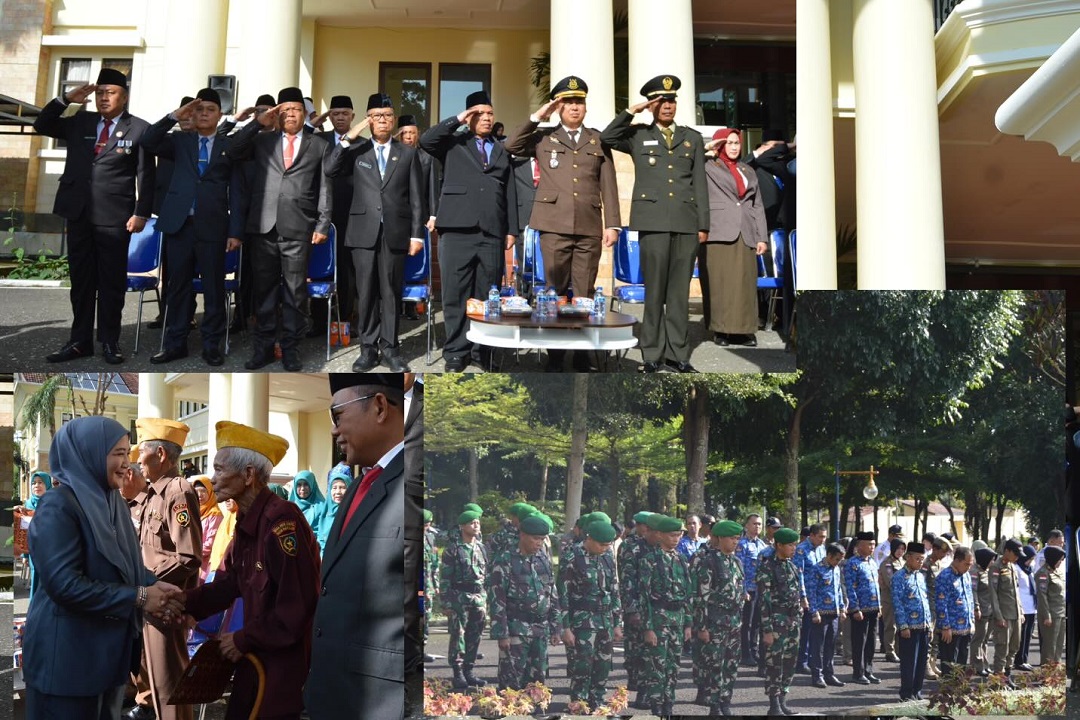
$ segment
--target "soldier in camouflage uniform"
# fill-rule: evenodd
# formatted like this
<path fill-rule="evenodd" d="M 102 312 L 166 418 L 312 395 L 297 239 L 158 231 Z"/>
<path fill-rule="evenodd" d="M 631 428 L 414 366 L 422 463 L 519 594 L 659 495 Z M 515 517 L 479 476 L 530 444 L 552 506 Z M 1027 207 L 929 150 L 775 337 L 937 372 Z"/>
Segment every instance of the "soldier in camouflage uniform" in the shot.
<path fill-rule="evenodd" d="M 659 537 L 659 545 L 642 558 L 638 576 L 640 607 L 642 615 L 645 663 L 641 678 L 644 696 L 654 714 L 671 715 L 674 701 L 681 649 L 690 636 L 690 622 L 689 601 L 692 591 L 687 563 L 676 549 L 682 533 L 682 522 L 675 518 L 662 516 L 652 523 Z"/>
<path fill-rule="evenodd" d="M 497 640 L 500 652 L 498 679 L 500 688 L 523 689 L 528 683 L 545 681 L 548 665 L 547 648 L 549 641 L 555 641 L 560 634 L 558 591 L 555 586 L 553 569 L 549 557 L 539 552 L 552 529 L 551 521 L 546 515 L 535 513 L 521 521 L 518 545 L 510 550 L 504 550 L 493 559 L 490 575 L 489 601 L 491 620 L 491 638 Z"/>
<path fill-rule="evenodd" d="M 799 637 L 803 612 L 808 606 L 799 572 L 792 560 L 799 537 L 797 532 L 789 528 L 781 528 L 774 534 L 775 552 L 762 560 L 758 570 L 757 580 L 761 605 L 761 625 L 764 638 L 766 667 L 766 692 L 770 699 L 768 715 L 774 716 L 795 714 L 786 704 L 785 699 L 793 678 L 799 646 Z"/>
<path fill-rule="evenodd" d="M 564 593 L 566 577 L 565 569 L 573 563 L 575 557 L 584 553 L 583 544 L 586 538 L 585 528 L 594 521 L 603 521 L 610 524 L 610 518 L 604 512 L 598 512 L 588 513 L 580 516 L 575 524 L 573 531 L 573 539 L 563 547 L 559 560 L 557 583 L 560 593 Z M 567 660 L 567 677 L 570 678 L 570 669 L 574 661 L 574 648 L 571 644 L 565 648 Z"/>
<path fill-rule="evenodd" d="M 486 560 L 483 548 L 478 539 L 480 514 L 473 510 L 462 512 L 458 519 L 460 538 L 451 540 L 443 552 L 440 584 L 443 606 L 447 610 L 449 635 L 448 661 L 454 672 L 453 685 L 454 689 L 464 689 L 469 686 L 484 686 L 486 682 L 475 677 L 472 672 L 486 619 L 484 587 L 486 572 Z"/>
<path fill-rule="evenodd" d="M 642 555 L 650 546 L 651 529 L 647 524 L 647 519 L 654 514 L 645 510 L 634 515 L 635 533 L 624 540 L 619 548 L 617 565 L 624 626 L 624 663 L 628 678 L 627 689 L 639 694 L 631 706 L 640 709 L 648 709 L 643 703 L 643 695 L 640 690 L 639 678 L 641 669 L 642 627 L 636 586 L 638 565 Z"/>
<path fill-rule="evenodd" d="M 1056 546 L 1048 545 L 1043 551 L 1045 562 L 1035 573 L 1035 583 L 1037 591 L 1037 607 L 1040 637 L 1040 649 L 1042 664 L 1060 662 L 1064 650 L 1066 626 L 1065 583 L 1066 574 L 1062 560 L 1065 556 L 1065 552 Z"/>
<path fill-rule="evenodd" d="M 568 667 L 571 684 L 570 691 L 571 700 L 586 702 L 593 710 L 604 703 L 604 696 L 613 653 L 612 642 L 622 640 L 621 616 L 622 612 L 613 556 L 610 549 L 617 533 L 609 521 L 597 520 L 585 527 L 586 536 L 580 552 L 575 553 L 572 562 L 564 567 L 565 587 L 561 599 L 564 643 L 568 649 L 574 647 L 574 660 Z"/>
<path fill-rule="evenodd" d="M 435 539 L 435 533 L 432 527 L 433 516 L 430 510 L 423 509 L 424 529 L 423 554 L 424 588 L 424 639 L 426 644 L 428 637 L 432 604 L 438 594 L 439 584 L 439 557 L 434 543 Z M 425 662 L 432 662 L 436 659 L 425 652 Z"/>
<path fill-rule="evenodd" d="M 710 676 L 714 670 L 707 665 L 703 654 L 705 643 L 698 637 L 697 626 L 693 626 L 689 644 L 691 660 L 691 677 L 698 692 L 692 704 L 708 706 L 708 688 L 710 681 Z M 697 548 L 688 561 L 692 588 L 698 588 L 698 570 L 702 561 L 710 547 L 717 547 L 715 538 L 708 534 L 706 543 Z M 692 592 L 690 611 L 693 619 L 693 604 L 697 599 Z M 711 531 L 711 525 L 703 530 L 707 533 Z"/>
<path fill-rule="evenodd" d="M 697 637 L 703 644 L 702 650 L 706 700 L 712 715 L 730 715 L 730 703 L 741 655 L 741 624 L 742 610 L 747 598 L 743 568 L 735 553 L 743 527 L 729 519 L 712 524 L 710 544 L 692 562 L 692 575 L 696 592 L 693 602 L 693 627 Z"/>
<path fill-rule="evenodd" d="M 488 542 L 490 557 L 493 559 L 505 551 L 511 551 L 518 547 L 520 521 L 525 517 L 538 511 L 532 506 L 523 502 L 519 502 L 512 505 L 508 510 L 508 517 L 503 523 L 502 527 L 492 535 Z"/>

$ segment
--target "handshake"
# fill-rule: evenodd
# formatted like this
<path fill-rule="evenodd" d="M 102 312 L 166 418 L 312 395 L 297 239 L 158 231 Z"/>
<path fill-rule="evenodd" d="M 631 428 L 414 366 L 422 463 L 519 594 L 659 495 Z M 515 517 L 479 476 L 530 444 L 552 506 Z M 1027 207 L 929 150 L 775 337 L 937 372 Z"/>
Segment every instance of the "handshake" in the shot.
<path fill-rule="evenodd" d="M 181 623 L 183 618 L 185 602 L 185 595 L 183 590 L 176 586 L 162 581 L 158 582 L 145 588 L 146 600 L 143 610 L 157 620 L 167 625 L 177 625 Z"/>

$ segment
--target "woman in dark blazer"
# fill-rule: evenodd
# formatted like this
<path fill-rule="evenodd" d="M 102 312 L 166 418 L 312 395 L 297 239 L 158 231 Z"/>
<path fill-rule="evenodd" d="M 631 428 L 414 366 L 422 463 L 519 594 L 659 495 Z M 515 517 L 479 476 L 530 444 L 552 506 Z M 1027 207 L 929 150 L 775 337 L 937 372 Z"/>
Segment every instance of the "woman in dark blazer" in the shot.
<path fill-rule="evenodd" d="M 74 719 L 87 720 L 118 720 L 128 674 L 138 671 L 144 610 L 167 622 L 175 621 L 182 606 L 170 596 L 179 589 L 159 580 L 145 567 L 127 504 L 117 491 L 129 465 L 129 431 L 113 419 L 96 416 L 77 418 L 60 428 L 50 448 L 50 468 L 60 484 L 41 498 L 29 530 L 30 549 L 35 565 L 35 595 L 29 609 L 24 638 L 24 672 L 27 686 L 26 713 L 28 720 Z"/>
<path fill-rule="evenodd" d="M 699 264 L 707 327 L 713 332 L 716 344 L 724 346 L 733 344 L 756 346 L 757 315 L 756 256 L 766 252 L 766 222 L 755 171 L 738 160 L 742 153 L 741 138 L 737 130 L 726 128 L 716 131 L 709 146 L 716 147 L 717 157 L 706 165 L 710 223 L 708 242 L 702 246 Z"/>

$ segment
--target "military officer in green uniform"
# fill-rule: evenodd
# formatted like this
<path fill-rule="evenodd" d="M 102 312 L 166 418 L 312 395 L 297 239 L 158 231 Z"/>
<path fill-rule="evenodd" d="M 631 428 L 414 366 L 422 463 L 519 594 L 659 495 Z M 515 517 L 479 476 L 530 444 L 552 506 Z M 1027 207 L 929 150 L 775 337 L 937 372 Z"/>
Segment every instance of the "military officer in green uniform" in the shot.
<path fill-rule="evenodd" d="M 794 675 L 803 610 L 809 606 L 804 596 L 798 569 L 791 561 L 800 535 L 790 528 L 781 528 L 775 532 L 775 553 L 762 560 L 757 578 L 762 606 L 761 623 L 766 659 L 766 692 L 770 699 L 769 716 L 789 715 L 794 713 L 786 704 L 785 699 Z"/>
<path fill-rule="evenodd" d="M 643 629 L 645 665 L 641 676 L 644 698 L 655 715 L 671 715 L 682 647 L 690 637 L 690 621 L 689 602 L 692 592 L 688 565 L 685 559 L 676 549 L 682 534 L 682 522 L 675 518 L 663 516 L 652 523 L 658 536 L 658 546 L 642 558 L 638 578 Z"/>
<path fill-rule="evenodd" d="M 448 661 L 453 670 L 453 688 L 464 689 L 470 686 L 484 686 L 486 682 L 472 675 L 486 619 L 485 595 L 486 559 L 483 548 L 478 538 L 480 526 L 480 513 L 475 510 L 467 510 L 458 517 L 459 537 L 452 539 L 443 552 L 440 582 L 443 605 L 447 612 L 449 635 Z"/>
<path fill-rule="evenodd" d="M 561 631 L 559 616 L 559 599 L 550 558 L 539 551 L 553 528 L 550 520 L 545 514 L 535 513 L 520 521 L 518 546 L 501 552 L 493 558 L 489 578 L 489 592 L 492 639 L 497 640 L 499 648 L 499 664 L 498 679 L 500 688 L 522 689 L 531 682 L 544 682 L 548 666 L 547 643 L 557 641 Z"/>
<path fill-rule="evenodd" d="M 423 547 L 424 589 L 424 638 L 426 643 L 428 639 L 431 609 L 435 598 L 438 594 L 439 570 L 439 556 L 435 546 L 435 534 L 432 528 L 433 514 L 429 509 L 423 509 L 424 533 Z M 425 652 L 425 662 L 434 662 L 435 658 Z"/>
<path fill-rule="evenodd" d="M 1019 595 L 1017 559 L 1023 554 L 1022 547 L 1016 540 L 1010 539 L 1005 542 L 1003 553 L 990 564 L 989 571 L 993 617 L 992 626 L 995 651 L 992 672 L 1004 675 L 1007 687 L 1016 688 L 1011 679 L 1011 666 L 1019 648 L 1021 627 L 1023 616 L 1021 600 Z"/>
<path fill-rule="evenodd" d="M 653 513 L 647 511 L 641 511 L 634 515 L 635 532 L 623 541 L 619 547 L 617 568 L 618 572 L 624 624 L 624 663 L 628 678 L 627 686 L 629 691 L 639 693 L 631 706 L 640 709 L 647 709 L 643 702 L 639 679 L 642 663 L 642 628 L 637 589 L 637 573 L 641 557 L 651 546 L 652 530 L 646 522 Z"/>
<path fill-rule="evenodd" d="M 532 505 L 522 502 L 512 504 L 507 512 L 507 518 L 500 529 L 493 534 L 489 541 L 489 555 L 493 559 L 504 551 L 512 550 L 518 546 L 520 522 L 522 518 L 538 511 Z"/>
<path fill-rule="evenodd" d="M 580 515 L 575 525 L 573 538 L 564 548 L 560 556 L 557 583 L 561 594 L 565 592 L 566 576 L 566 568 L 572 564 L 575 558 L 585 552 L 583 546 L 587 536 L 585 530 L 593 521 L 602 521 L 610 524 L 610 516 L 600 511 Z M 575 647 L 571 644 L 566 646 L 567 668 L 567 677 L 570 678 L 570 669 L 574 662 Z"/>
<path fill-rule="evenodd" d="M 562 618 L 564 629 L 562 637 L 567 648 L 574 647 L 573 660 L 569 667 L 571 701 L 587 702 L 592 710 L 603 704 L 606 684 L 611 667 L 614 641 L 622 640 L 620 597 L 611 547 L 617 533 L 609 521 L 595 520 L 586 527 L 586 537 L 581 550 L 575 554 L 571 563 L 565 567 L 565 589 L 561 596 Z"/>
<path fill-rule="evenodd" d="M 657 372 L 664 361 L 677 372 L 695 372 L 690 362 L 689 319 L 689 284 L 700 244 L 707 241 L 710 221 L 703 138 L 696 130 L 675 124 L 676 95 L 682 81 L 671 75 L 661 75 L 647 82 L 640 90 L 646 100 L 623 111 L 601 133 L 604 145 L 631 155 L 635 170 L 629 227 L 639 233 L 642 272 L 646 289 L 644 313 L 640 337 L 643 359 L 643 372 Z M 653 124 L 630 124 L 635 114 L 647 109 L 653 114 Z"/>
<path fill-rule="evenodd" d="M 712 524 L 710 544 L 694 560 L 696 596 L 693 603 L 693 627 L 699 640 L 704 643 L 702 650 L 706 696 L 711 715 L 730 715 L 730 703 L 741 655 L 741 630 L 742 608 L 747 599 L 742 565 L 735 555 L 742 529 L 738 522 L 725 520 Z"/>
<path fill-rule="evenodd" d="M 1064 650 L 1066 627 L 1065 578 L 1066 574 L 1062 560 L 1065 556 L 1065 552 L 1056 546 L 1048 545 L 1043 551 L 1045 562 L 1035 574 L 1035 583 L 1037 591 L 1037 607 L 1040 635 L 1040 650 L 1043 663 L 1060 662 Z"/>

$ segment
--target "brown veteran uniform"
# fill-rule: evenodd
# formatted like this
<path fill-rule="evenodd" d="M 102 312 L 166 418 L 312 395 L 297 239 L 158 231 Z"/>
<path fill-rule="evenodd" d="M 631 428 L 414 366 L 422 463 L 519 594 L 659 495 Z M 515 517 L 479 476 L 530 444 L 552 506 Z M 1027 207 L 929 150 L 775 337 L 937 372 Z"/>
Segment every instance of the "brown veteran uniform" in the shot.
<path fill-rule="evenodd" d="M 1022 554 L 1021 546 L 1013 539 L 1005 542 L 1005 551 L 1013 551 L 1015 555 L 1013 561 L 1006 561 L 1002 555 L 992 562 L 989 567 L 991 598 L 993 613 L 992 625 L 995 650 L 992 672 L 1010 674 L 1012 663 L 1020 646 L 1020 636 L 1023 614 L 1018 585 L 1017 568 L 1015 558 Z M 1004 627 L 998 624 L 1004 620 Z"/>
<path fill-rule="evenodd" d="M 197 496 L 189 482 L 180 475 L 176 464 L 155 462 L 164 455 L 158 451 L 154 461 L 148 461 L 146 442 L 167 441 L 183 448 L 189 429 L 185 424 L 168 419 L 138 418 L 136 422 L 144 470 L 148 483 L 145 489 L 145 499 L 134 509 L 144 564 L 158 579 L 184 589 L 197 585 L 201 559 L 202 533 Z M 151 701 L 158 720 L 191 720 L 192 706 L 167 704 L 172 691 L 188 666 L 186 628 L 157 626 L 148 622 L 144 625 L 142 679 L 150 685 L 150 698 L 144 691 L 137 694 L 137 704 L 146 707 Z"/>
<path fill-rule="evenodd" d="M 540 247 L 547 281 L 562 296 L 571 285 L 576 297 L 592 296 L 602 251 L 601 240 L 604 228 L 621 228 L 621 219 L 615 170 L 610 151 L 601 144 L 600 132 L 582 125 L 573 138 L 565 125 L 540 128 L 538 116 L 534 115 L 509 135 L 503 146 L 513 155 L 536 158 L 540 175 L 529 226 L 540 232 Z M 551 91 L 552 100 L 586 97 L 588 87 L 582 79 L 570 76 L 557 83 Z"/>
<path fill-rule="evenodd" d="M 319 547 L 312 530 L 297 506 L 280 498 L 260 482 L 250 507 L 238 516 L 233 541 L 213 581 L 186 592 L 185 612 L 200 620 L 230 607 L 238 597 L 243 599 L 243 626 L 232 635 L 238 652 L 257 655 L 265 670 L 264 693 L 258 718 L 299 718 L 303 708 L 302 692 L 310 664 L 312 626 L 319 593 L 320 560 Z M 216 424 L 218 449 L 237 447 L 255 450 L 277 465 L 289 447 L 285 439 L 242 425 L 225 421 Z M 242 660 L 237 666 L 225 720 L 247 720 L 255 701 L 259 683 L 253 664 Z M 215 492 L 221 495 L 217 472 L 215 474 Z"/>

